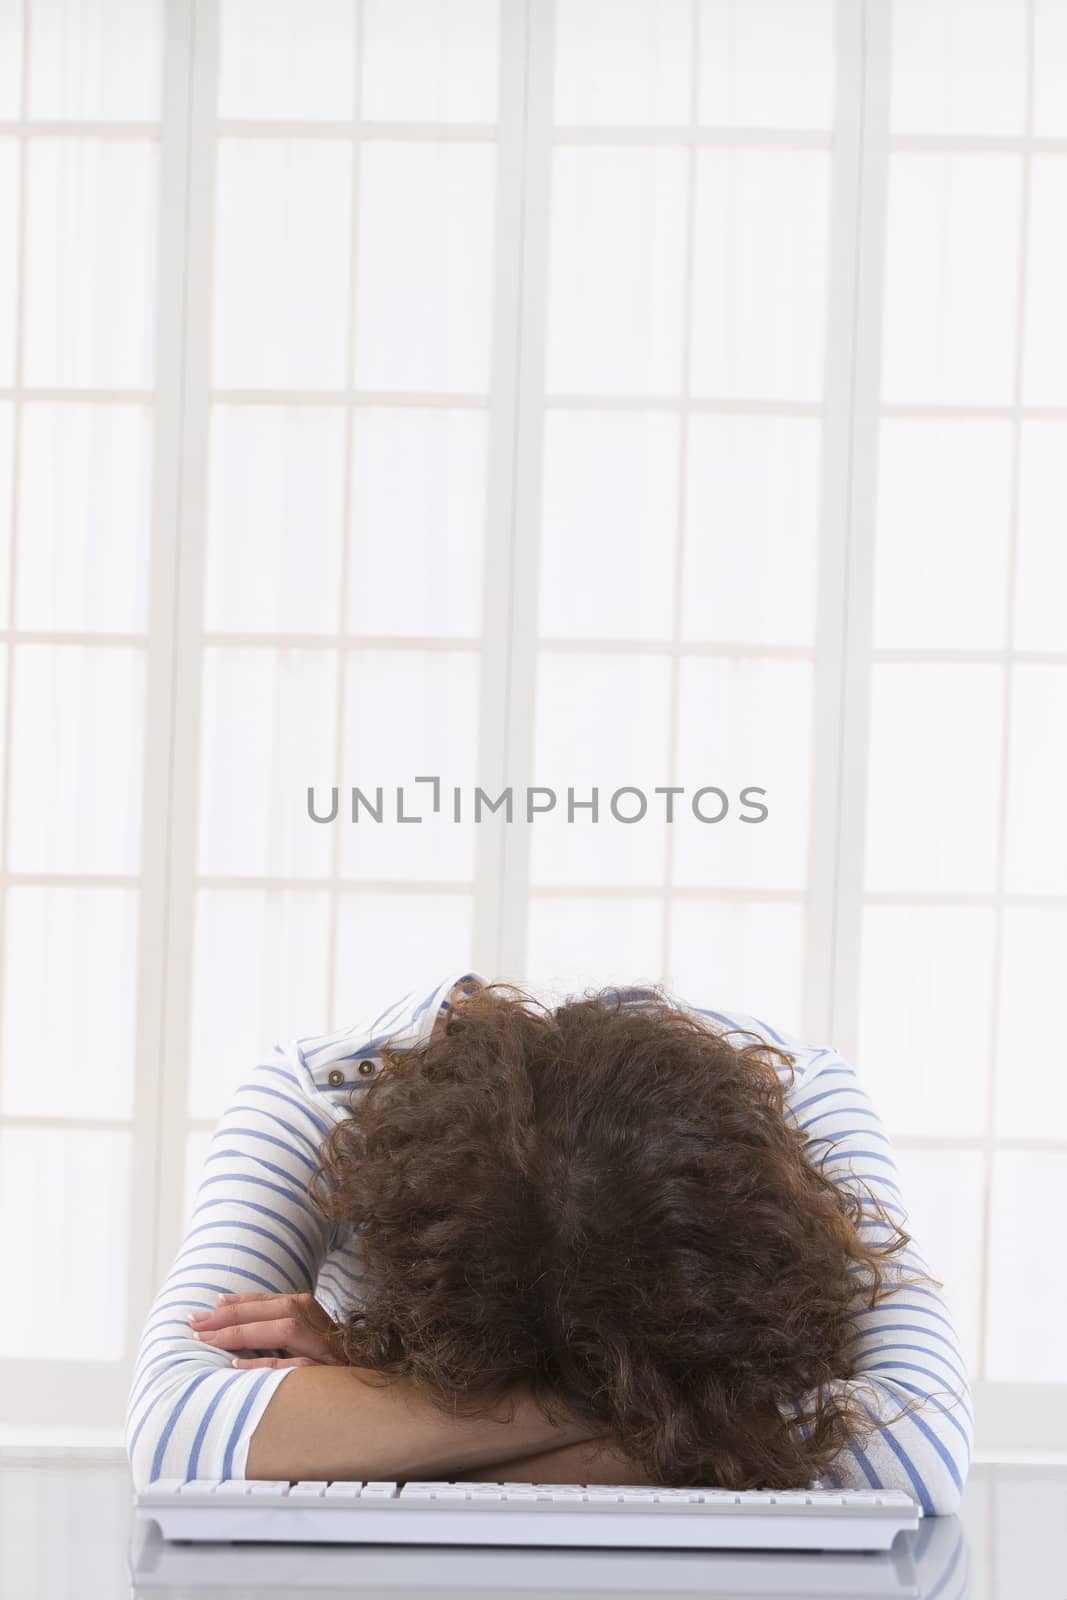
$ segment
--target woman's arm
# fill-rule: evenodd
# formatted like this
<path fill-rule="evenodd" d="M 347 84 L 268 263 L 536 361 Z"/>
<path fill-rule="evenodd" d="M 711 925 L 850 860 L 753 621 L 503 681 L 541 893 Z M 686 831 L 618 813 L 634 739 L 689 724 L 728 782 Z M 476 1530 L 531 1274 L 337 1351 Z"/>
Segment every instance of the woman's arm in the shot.
<path fill-rule="evenodd" d="M 491 1467 L 457 1474 L 459 1481 L 572 1484 L 642 1485 L 648 1482 L 647 1476 L 625 1453 L 614 1440 L 609 1438 L 588 1440 L 509 1460 Z"/>
<path fill-rule="evenodd" d="M 384 1386 L 379 1375 L 358 1368 L 315 1365 L 292 1370 L 288 1382 L 273 1395 L 252 1438 L 247 1457 L 247 1476 L 262 1479 L 283 1478 L 383 1480 L 452 1478 L 479 1473 L 490 1481 L 520 1458 L 572 1445 L 589 1438 L 587 1423 L 549 1423 L 529 1395 L 519 1391 L 490 1418 L 466 1419 L 441 1413 L 405 1379 L 392 1379 Z"/>
<path fill-rule="evenodd" d="M 158 1477 L 242 1477 L 249 1436 L 278 1387 L 293 1376 L 291 1370 L 234 1371 L 229 1354 L 194 1339 L 189 1315 L 212 1309 L 219 1294 L 258 1291 L 287 1293 L 311 1291 L 328 1246 L 328 1223 L 313 1208 L 306 1191 L 319 1143 L 329 1129 L 328 1113 L 315 1105 L 282 1053 L 256 1068 L 235 1095 L 212 1140 L 193 1211 L 179 1251 L 149 1313 L 141 1340 L 127 1407 L 126 1444 L 136 1488 Z"/>
<path fill-rule="evenodd" d="M 862 1446 L 857 1442 L 840 1459 L 827 1481 L 845 1488 L 899 1488 L 915 1496 L 927 1515 L 951 1514 L 958 1510 L 969 1466 L 973 1439 L 973 1419 L 968 1378 L 950 1308 L 941 1291 L 928 1282 L 915 1287 L 897 1286 L 871 1310 L 861 1303 L 852 1315 L 853 1376 L 836 1381 L 861 1402 L 870 1419 L 884 1425 Z M 877 1215 L 868 1193 L 874 1193 L 894 1222 L 912 1233 L 890 1140 L 879 1116 L 852 1066 L 835 1053 L 827 1052 L 787 1099 L 790 1113 L 813 1143 L 812 1158 L 835 1183 L 848 1186 L 864 1199 L 863 1237 L 872 1243 L 889 1239 L 889 1230 Z M 899 1283 L 901 1276 L 932 1272 L 912 1238 L 911 1246 L 893 1256 L 885 1271 L 887 1284 Z M 900 1416 L 906 1404 L 918 1402 L 910 1415 Z"/>
<path fill-rule="evenodd" d="M 587 1426 L 553 1428 L 519 1395 L 512 1420 L 467 1421 L 449 1419 L 399 1386 L 381 1389 L 361 1381 L 357 1372 L 343 1367 L 234 1369 L 231 1352 L 195 1337 L 188 1318 L 213 1309 L 220 1294 L 308 1294 L 328 1249 L 329 1227 L 306 1194 L 319 1143 L 329 1130 L 331 1113 L 281 1053 L 256 1069 L 234 1098 L 214 1137 L 185 1239 L 145 1323 L 128 1404 L 126 1440 L 135 1487 L 161 1477 L 327 1477 L 370 1478 L 403 1470 L 414 1475 L 441 1474 L 488 1465 L 589 1436 Z"/>

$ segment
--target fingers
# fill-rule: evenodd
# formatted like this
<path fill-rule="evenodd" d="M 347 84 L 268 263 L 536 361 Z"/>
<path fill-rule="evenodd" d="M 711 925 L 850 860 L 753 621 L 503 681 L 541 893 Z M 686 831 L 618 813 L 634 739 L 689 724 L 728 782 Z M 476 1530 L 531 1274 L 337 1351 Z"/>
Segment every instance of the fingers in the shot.
<path fill-rule="evenodd" d="M 293 1357 L 289 1358 L 275 1357 L 261 1357 L 257 1358 L 235 1357 L 230 1364 L 235 1368 L 255 1368 L 259 1367 L 274 1368 L 306 1367 L 321 1364 L 306 1357 Z"/>
<path fill-rule="evenodd" d="M 217 1349 L 242 1354 L 247 1350 L 279 1349 L 289 1358 L 304 1358 L 316 1364 L 343 1364 L 331 1351 L 327 1338 L 335 1326 L 325 1309 L 308 1293 L 279 1294 L 265 1293 L 223 1295 L 213 1310 L 193 1314 L 188 1319 L 194 1338 Z"/>
<path fill-rule="evenodd" d="M 311 1294 L 273 1294 L 255 1293 L 223 1296 L 213 1310 L 191 1314 L 188 1320 L 195 1331 L 214 1330 L 239 1324 L 281 1318 L 293 1318 L 323 1329 L 329 1325 L 329 1317 Z M 267 1302 L 272 1302 L 268 1314 Z"/>
<path fill-rule="evenodd" d="M 267 1320 L 244 1321 L 225 1327 L 192 1330 L 194 1338 L 217 1349 L 238 1353 L 253 1349 L 282 1349 L 292 1356 L 305 1356 L 317 1360 L 325 1360 L 323 1335 L 310 1328 L 295 1315 Z"/>

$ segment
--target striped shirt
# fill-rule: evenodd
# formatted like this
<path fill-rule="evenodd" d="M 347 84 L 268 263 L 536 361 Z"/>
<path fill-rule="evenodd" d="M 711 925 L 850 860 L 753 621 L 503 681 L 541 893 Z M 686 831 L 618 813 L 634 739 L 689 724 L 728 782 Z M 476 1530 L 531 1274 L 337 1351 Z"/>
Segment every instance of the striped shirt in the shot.
<path fill-rule="evenodd" d="M 242 1478 L 254 1429 L 290 1368 L 233 1369 L 228 1354 L 194 1340 L 186 1319 L 191 1312 L 211 1309 L 220 1292 L 312 1292 L 335 1320 L 359 1303 L 361 1277 L 357 1231 L 322 1218 L 306 1193 L 322 1138 L 350 1113 L 351 1096 L 373 1082 L 383 1045 L 406 1050 L 423 1043 L 462 987 L 480 987 L 486 981 L 473 974 L 453 974 L 422 999 L 408 995 L 375 1018 L 337 1032 L 279 1044 L 237 1090 L 213 1137 L 185 1237 L 145 1322 L 128 1401 L 125 1439 L 136 1487 L 160 1477 Z M 973 1447 L 973 1419 L 968 1381 L 952 1317 L 941 1290 L 896 1286 L 873 1310 L 860 1305 L 851 1315 L 856 1353 L 852 1377 L 836 1380 L 858 1397 L 869 1416 L 890 1422 L 840 1455 L 827 1484 L 848 1488 L 900 1488 L 913 1494 L 927 1515 L 954 1513 L 959 1504 Z M 875 1215 L 871 1194 L 910 1232 L 890 1140 L 853 1067 L 831 1047 L 807 1045 L 748 1015 L 690 1006 L 672 997 L 670 1004 L 707 1019 L 716 1030 L 760 1038 L 790 1053 L 795 1066 L 779 1065 L 787 1116 L 806 1133 L 813 1155 L 836 1184 L 854 1184 L 864 1203 L 863 1233 L 884 1240 L 887 1225 Z M 913 1239 L 893 1271 L 931 1272 Z M 648 990 L 618 990 L 622 1003 L 642 1003 Z M 922 1400 L 908 1416 L 891 1421 L 916 1396 Z"/>

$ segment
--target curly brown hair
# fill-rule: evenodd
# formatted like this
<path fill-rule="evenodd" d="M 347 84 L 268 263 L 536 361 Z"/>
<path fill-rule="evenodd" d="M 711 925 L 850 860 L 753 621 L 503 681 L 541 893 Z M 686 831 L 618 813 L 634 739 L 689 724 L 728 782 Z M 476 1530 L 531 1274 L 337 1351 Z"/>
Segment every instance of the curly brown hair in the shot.
<path fill-rule="evenodd" d="M 846 1443 L 862 1442 L 874 1423 L 853 1390 L 832 1380 L 850 1377 L 856 1306 L 874 1304 L 907 1279 L 891 1257 L 911 1241 L 873 1197 L 836 1184 L 815 1164 L 804 1133 L 788 1121 L 777 1061 L 791 1070 L 792 1058 L 751 1035 L 736 1043 L 656 989 L 637 1007 L 611 989 L 572 1000 L 553 1011 L 510 984 L 490 984 L 460 1001 L 430 1040 L 408 1051 L 382 1052 L 382 1067 L 323 1145 L 310 1193 L 326 1216 L 355 1225 L 361 1234 L 365 1299 L 334 1329 L 334 1350 L 351 1365 L 409 1378 L 449 1414 L 488 1415 L 520 1384 L 535 1393 L 547 1417 L 576 1416 L 614 1437 L 652 1484 L 805 1488 L 825 1475 Z M 869 1244 L 857 1230 L 867 1204 L 890 1229 L 888 1241 Z"/>

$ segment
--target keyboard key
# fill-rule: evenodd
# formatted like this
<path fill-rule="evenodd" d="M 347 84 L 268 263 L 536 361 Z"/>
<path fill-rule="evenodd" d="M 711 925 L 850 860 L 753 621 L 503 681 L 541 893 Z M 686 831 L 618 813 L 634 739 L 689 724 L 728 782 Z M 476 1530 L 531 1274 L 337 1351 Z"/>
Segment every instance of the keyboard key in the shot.
<path fill-rule="evenodd" d="M 369 1500 L 378 1501 L 391 1500 L 397 1498 L 398 1492 L 398 1486 L 396 1482 L 376 1481 L 364 1483 L 361 1499 L 365 1501 Z"/>
<path fill-rule="evenodd" d="M 175 1479 L 157 1479 L 146 1486 L 139 1496 L 139 1503 L 147 1506 L 169 1502 L 186 1480 Z"/>
<path fill-rule="evenodd" d="M 396 1499 L 405 1505 L 424 1505 L 429 1506 L 467 1500 L 470 1496 L 472 1486 L 452 1483 L 431 1484 L 407 1483 L 401 1489 Z"/>
<path fill-rule="evenodd" d="M 290 1490 L 289 1482 L 281 1480 L 249 1480 L 249 1490 L 250 1498 L 260 1501 L 275 1501 L 288 1498 Z"/>
<path fill-rule="evenodd" d="M 290 1500 L 319 1499 L 323 1497 L 328 1486 L 328 1482 L 324 1481 L 300 1481 L 294 1484 L 290 1491 Z"/>
<path fill-rule="evenodd" d="M 215 1491 L 219 1488 L 219 1480 L 193 1480 L 185 1482 L 177 1492 L 183 1502 L 198 1500 L 214 1499 Z"/>
<path fill-rule="evenodd" d="M 329 1484 L 325 1493 L 325 1498 L 329 1500 L 353 1502 L 361 1497 L 364 1486 L 361 1481 L 336 1481 Z"/>
<path fill-rule="evenodd" d="M 251 1481 L 230 1479 L 220 1482 L 211 1498 L 213 1503 L 222 1504 L 239 1504 L 248 1500 L 252 1487 Z"/>

